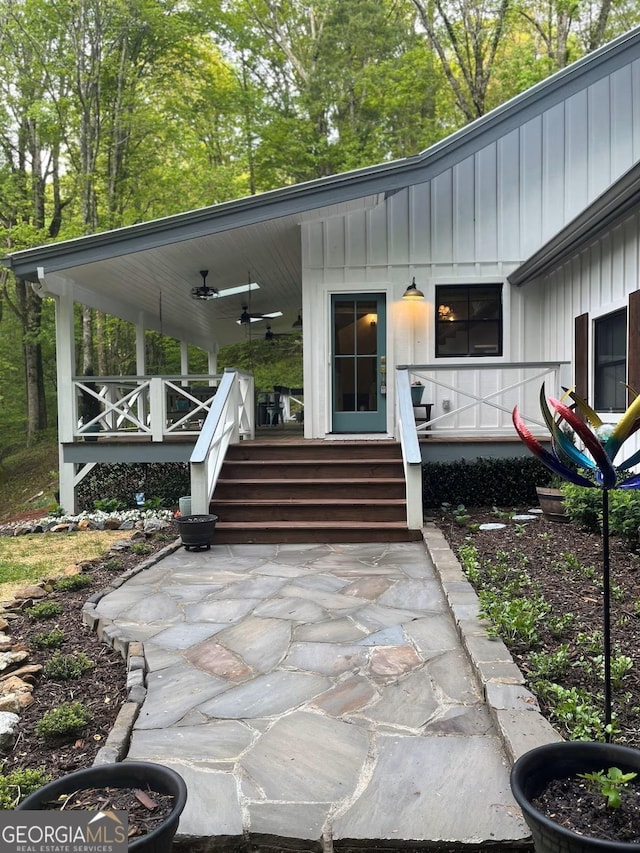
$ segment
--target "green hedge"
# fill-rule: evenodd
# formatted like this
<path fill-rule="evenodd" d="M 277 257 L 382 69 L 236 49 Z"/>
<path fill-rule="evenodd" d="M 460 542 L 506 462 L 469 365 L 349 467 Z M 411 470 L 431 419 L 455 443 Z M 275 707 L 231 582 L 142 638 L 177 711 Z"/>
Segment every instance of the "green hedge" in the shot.
<path fill-rule="evenodd" d="M 430 462 L 423 464 L 423 500 L 425 508 L 435 508 L 447 503 L 455 505 L 462 504 L 468 507 L 511 507 L 529 504 L 537 505 L 536 485 L 549 485 L 551 475 L 547 468 L 532 456 L 512 458 L 479 458 L 474 461 L 463 460 L 444 463 Z"/>
<path fill-rule="evenodd" d="M 185 463 L 144 463 L 128 464 L 97 464 L 77 487 L 77 498 L 79 510 L 93 511 L 95 502 L 106 498 L 119 500 L 128 507 L 135 507 L 135 496 L 137 492 L 144 492 L 146 499 L 161 498 L 163 507 L 170 508 L 177 505 L 180 497 L 190 494 L 190 483 L 189 466 Z"/>

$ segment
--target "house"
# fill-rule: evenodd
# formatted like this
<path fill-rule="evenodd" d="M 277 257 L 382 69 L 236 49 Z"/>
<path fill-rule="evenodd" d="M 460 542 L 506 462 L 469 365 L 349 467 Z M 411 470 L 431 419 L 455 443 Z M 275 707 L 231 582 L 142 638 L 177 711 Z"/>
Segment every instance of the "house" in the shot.
<path fill-rule="evenodd" d="M 633 209 L 640 157 L 640 29 L 635 29 L 570 66 L 421 153 L 414 156 L 158 220 L 9 255 L 3 263 L 56 301 L 61 489 L 64 506 L 71 506 L 82 467 L 100 461 L 184 458 L 184 447 L 166 440 L 170 432 L 194 424 L 185 417 L 167 418 L 167 390 L 179 399 L 190 386 L 186 343 L 198 345 L 209 353 L 209 375 L 197 378 L 200 395 L 187 393 L 190 412 L 215 415 L 204 423 L 191 462 L 204 470 L 193 491 L 196 506 L 206 507 L 228 441 L 253 435 L 251 378 L 216 375 L 216 349 L 254 330 L 247 315 L 269 315 L 273 333 L 289 328 L 301 317 L 304 331 L 304 439 L 392 436 L 401 439 L 407 473 L 420 462 L 409 383 L 422 383 L 425 408 L 418 431 L 430 435 L 420 451 L 425 459 L 438 438 L 500 440 L 514 437 L 510 414 L 516 403 L 535 428 L 543 431 L 537 400 L 542 380 L 553 393 L 573 383 L 602 410 L 615 412 L 623 403 L 619 380 L 640 373 L 637 339 L 638 227 Z M 124 428 L 148 436 L 147 444 L 82 443 L 74 390 L 85 387 L 75 372 L 72 307 L 76 301 L 130 321 L 137 329 L 137 377 L 102 379 L 104 438 Z M 147 328 L 183 341 L 183 375 L 175 380 L 146 376 L 143 340 Z M 408 511 L 408 527 L 421 526 L 421 506 Z"/>

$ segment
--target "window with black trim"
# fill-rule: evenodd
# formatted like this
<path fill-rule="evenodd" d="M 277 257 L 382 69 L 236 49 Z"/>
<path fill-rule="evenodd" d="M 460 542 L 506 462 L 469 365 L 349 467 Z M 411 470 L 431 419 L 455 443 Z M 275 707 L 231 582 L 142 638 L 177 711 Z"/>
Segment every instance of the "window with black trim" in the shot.
<path fill-rule="evenodd" d="M 477 357 L 498 356 L 502 355 L 503 323 L 502 300 L 502 284 L 479 285 L 449 285 L 436 287 L 436 357 L 458 357 L 462 356 Z"/>
<path fill-rule="evenodd" d="M 627 312 L 625 308 L 594 320 L 594 406 L 597 411 L 623 412 L 626 408 L 627 388 Z"/>

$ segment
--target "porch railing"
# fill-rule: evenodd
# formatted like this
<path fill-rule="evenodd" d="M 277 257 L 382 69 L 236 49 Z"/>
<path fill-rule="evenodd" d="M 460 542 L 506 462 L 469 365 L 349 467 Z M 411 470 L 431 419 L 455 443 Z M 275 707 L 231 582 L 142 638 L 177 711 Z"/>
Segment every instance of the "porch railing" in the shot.
<path fill-rule="evenodd" d="M 488 362 L 484 360 L 480 363 L 475 360 L 469 364 L 455 365 L 419 364 L 402 366 L 411 387 L 422 386 L 421 404 L 431 403 L 431 416 L 417 426 L 418 434 L 454 435 L 461 437 L 514 435 L 511 417 L 514 406 L 518 406 L 521 413 L 533 431 L 546 435 L 546 427 L 540 415 L 539 398 L 540 387 L 544 381 L 548 395 L 562 395 L 562 388 L 571 385 L 570 361 L 502 362 Z"/>
<path fill-rule="evenodd" d="M 570 381 L 570 362 L 489 363 L 484 361 L 480 364 L 447 366 L 430 364 L 399 366 L 396 371 L 396 411 L 397 437 L 401 445 L 406 485 L 407 525 L 409 529 L 420 529 L 423 523 L 422 478 L 422 458 L 418 439 L 420 435 L 431 436 L 481 437 L 515 435 L 511 417 L 512 409 L 516 404 L 533 431 L 546 432 L 546 427 L 540 416 L 539 397 L 540 386 L 544 381 L 548 393 L 559 396 Z M 423 412 L 436 412 L 417 425 L 413 406 L 418 404 Z M 414 399 L 413 392 L 419 388 L 423 389 Z"/>
<path fill-rule="evenodd" d="M 73 406 L 74 440 L 80 440 L 95 432 L 106 438 L 146 435 L 153 441 L 163 441 L 165 437 L 173 435 L 185 436 L 199 434 L 211 410 L 222 375 L 193 375 L 159 377 L 131 376 L 76 377 L 73 381 Z"/>
<path fill-rule="evenodd" d="M 238 371 L 228 370 L 223 374 L 209 414 L 203 426 L 190 459 L 191 487 L 191 509 L 194 514 L 209 513 L 209 506 L 229 444 L 242 439 L 253 439 L 255 435 L 254 408 L 254 380 L 252 375 Z"/>

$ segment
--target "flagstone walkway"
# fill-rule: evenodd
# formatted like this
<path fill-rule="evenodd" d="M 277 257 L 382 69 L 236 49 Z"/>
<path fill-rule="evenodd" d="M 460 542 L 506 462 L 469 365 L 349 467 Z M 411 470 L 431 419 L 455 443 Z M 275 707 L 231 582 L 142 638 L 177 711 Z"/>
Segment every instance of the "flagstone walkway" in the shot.
<path fill-rule="evenodd" d="M 176 840 L 176 849 L 205 850 L 247 842 L 273 850 L 293 845 L 325 851 L 378 846 L 478 846 L 490 843 L 511 851 L 529 837 L 508 785 L 509 759 L 530 746 L 557 737 L 543 721 L 503 643 L 489 639 L 477 617 L 477 599 L 437 529 L 426 528 L 424 543 L 321 545 L 224 545 L 199 554 L 179 548 L 88 606 L 88 618 L 111 643 L 129 644 L 129 654 L 143 643 L 145 665 L 130 672 L 132 694 L 141 700 L 126 758 L 168 764 L 184 776 L 190 793 Z"/>

